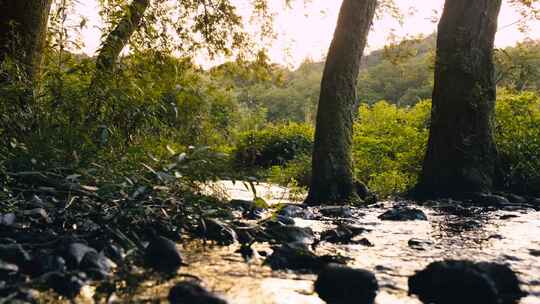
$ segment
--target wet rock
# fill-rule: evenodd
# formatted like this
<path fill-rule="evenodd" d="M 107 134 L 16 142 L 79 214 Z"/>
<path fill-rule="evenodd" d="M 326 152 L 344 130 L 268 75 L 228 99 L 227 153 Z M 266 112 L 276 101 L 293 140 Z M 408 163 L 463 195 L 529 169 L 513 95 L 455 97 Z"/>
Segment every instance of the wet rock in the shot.
<path fill-rule="evenodd" d="M 499 217 L 501 220 L 505 220 L 515 218 L 520 216 L 513 214 L 504 214 L 506 215 L 502 215 Z"/>
<path fill-rule="evenodd" d="M 408 246 L 413 249 L 420 250 L 425 250 L 431 246 L 432 244 L 433 246 L 433 242 L 429 240 L 420 239 L 416 238 L 413 238 L 408 241 Z"/>
<path fill-rule="evenodd" d="M 179 250 L 174 242 L 164 237 L 153 234 L 151 234 L 149 245 L 146 247 L 144 255 L 144 261 L 146 265 L 160 272 L 167 273 L 176 273 L 183 263 L 183 260 Z"/>
<path fill-rule="evenodd" d="M 514 194 L 505 194 L 507 195 L 503 195 L 512 203 L 517 204 L 522 204 L 527 203 L 527 199 L 524 198 L 524 197 Z"/>
<path fill-rule="evenodd" d="M 36 299 L 38 293 L 36 290 L 25 288 L 18 286 L 13 286 L 5 287 L 0 284 L 0 303 L 21 304 L 38 303 Z"/>
<path fill-rule="evenodd" d="M 308 209 L 304 207 L 301 207 L 297 205 L 288 205 L 284 207 L 278 212 L 278 215 L 285 216 L 291 218 L 298 218 L 305 219 L 309 220 L 314 218 L 314 214 Z"/>
<path fill-rule="evenodd" d="M 240 253 L 245 262 L 249 262 L 250 261 L 258 255 L 256 251 L 255 250 L 251 248 L 251 244 L 241 244 L 240 248 L 236 251 L 234 252 L 239 253 Z"/>
<path fill-rule="evenodd" d="M 536 257 L 540 257 L 540 250 L 536 249 L 529 249 L 530 256 L 531 255 Z"/>
<path fill-rule="evenodd" d="M 341 224 L 336 227 L 336 228 L 323 231 L 321 234 L 320 241 L 324 241 L 332 243 L 341 244 L 349 244 L 354 243 L 353 238 L 369 230 L 362 227 L 356 227 L 351 225 Z"/>
<path fill-rule="evenodd" d="M 43 252 L 33 257 L 32 262 L 32 271 L 31 275 L 38 276 L 50 272 L 66 272 L 67 268 L 65 259 L 60 256 L 55 255 L 46 253 L 47 252 Z"/>
<path fill-rule="evenodd" d="M 401 221 L 423 220 L 427 220 L 427 217 L 423 211 L 419 209 L 401 206 L 400 207 L 396 207 L 385 212 L 377 217 L 382 220 Z"/>
<path fill-rule="evenodd" d="M 29 266 L 32 259 L 29 253 L 19 244 L 8 244 L 4 245 L 0 245 L 0 258 L 6 262 L 15 264 L 24 269 Z"/>
<path fill-rule="evenodd" d="M 5 280 L 19 272 L 19 268 L 17 265 L 0 260 L 0 281 Z"/>
<path fill-rule="evenodd" d="M 48 286 L 57 293 L 69 299 L 75 298 L 81 291 L 82 287 L 86 285 L 86 279 L 84 274 L 76 274 L 60 273 L 56 272 L 54 273 L 50 273 L 47 275 L 46 282 L 47 286 Z"/>
<path fill-rule="evenodd" d="M 369 271 L 361 269 L 356 269 L 340 265 L 333 264 L 329 264 L 321 270 L 314 285 L 319 297 L 329 304 L 354 304 L 358 303 L 373 304 L 379 287 L 375 275 Z"/>
<path fill-rule="evenodd" d="M 238 241 L 238 237 L 235 231 L 230 227 L 226 224 L 218 220 L 214 219 L 204 219 L 199 227 L 199 233 L 205 237 L 206 239 L 214 241 L 221 245 L 229 245 Z"/>
<path fill-rule="evenodd" d="M 255 239 L 255 235 L 254 237 L 255 232 L 255 228 L 247 227 L 236 227 L 235 230 L 239 243 L 243 244 L 247 244 L 252 243 Z"/>
<path fill-rule="evenodd" d="M 103 253 L 117 263 L 119 263 L 123 262 L 124 258 L 126 257 L 126 253 L 124 249 L 120 246 L 116 244 L 111 243 L 106 245 L 103 249 Z"/>
<path fill-rule="evenodd" d="M 96 250 L 83 243 L 74 242 L 68 245 L 65 251 L 64 257 L 67 263 L 68 269 L 77 269 L 85 256 L 85 255 L 91 252 L 93 253 L 97 253 Z"/>
<path fill-rule="evenodd" d="M 483 206 L 493 206 L 498 207 L 510 204 L 510 201 L 506 198 L 502 196 L 493 194 L 481 193 L 476 193 L 471 196 L 471 198 L 472 202 Z"/>
<path fill-rule="evenodd" d="M 294 242 L 309 243 L 313 243 L 314 239 L 314 234 L 312 229 L 308 227 L 301 227 L 289 225 L 275 225 L 267 227 L 266 232 L 276 241 L 285 243 Z"/>
<path fill-rule="evenodd" d="M 254 201 L 250 200 L 232 199 L 229 203 L 233 208 L 240 209 L 243 211 L 254 209 L 256 205 Z"/>
<path fill-rule="evenodd" d="M 423 303 L 446 304 L 456 303 L 469 304 L 477 303 L 494 304 L 509 304 L 522 297 L 523 293 L 521 292 L 517 278 L 511 269 L 503 265 L 491 263 L 476 263 L 469 261 L 446 260 L 432 263 L 425 268 L 409 278 L 409 294 L 416 294 Z"/>
<path fill-rule="evenodd" d="M 356 243 L 360 245 L 366 246 L 367 247 L 374 247 L 374 244 L 366 238 L 361 238 L 363 239 L 358 240 Z"/>
<path fill-rule="evenodd" d="M 264 264 L 269 265 L 274 270 L 286 269 L 297 270 L 314 270 L 322 268 L 322 262 L 319 257 L 308 248 L 305 243 L 296 243 L 287 243 L 280 246 L 276 246 L 272 247 L 273 253 L 265 260 Z"/>
<path fill-rule="evenodd" d="M 80 264 L 80 268 L 88 273 L 90 277 L 98 279 L 102 279 L 111 275 L 111 270 L 114 266 L 114 263 L 104 255 L 102 253 L 92 252 L 88 252 L 84 257 Z"/>
<path fill-rule="evenodd" d="M 515 303 L 522 297 L 526 296 L 526 293 L 521 290 L 519 280 L 514 272 L 507 265 L 487 262 L 480 262 L 476 263 L 476 267 L 480 269 L 484 273 L 492 279 L 498 292 L 499 299 L 501 304 L 508 304 Z"/>
<path fill-rule="evenodd" d="M 171 304 L 226 304 L 226 301 L 211 293 L 197 283 L 192 281 L 185 281 L 177 284 L 171 288 L 169 292 L 168 299 Z"/>
<path fill-rule="evenodd" d="M 353 217 L 353 212 L 351 208 L 346 206 L 325 206 L 320 208 L 320 212 L 323 216 L 332 217 L 348 218 Z"/>
<path fill-rule="evenodd" d="M 47 223 L 51 223 L 52 222 L 49 216 L 47 211 L 43 208 L 34 208 L 36 209 L 26 210 L 22 211 L 22 214 L 36 220 L 41 220 Z"/>
<path fill-rule="evenodd" d="M 281 215 L 277 215 L 275 219 L 275 221 L 283 225 L 295 225 L 295 222 L 293 218 Z"/>
<path fill-rule="evenodd" d="M 7 213 L 5 214 L 0 214 L 0 226 L 7 226 L 9 227 L 14 225 L 16 221 L 16 215 L 13 213 Z"/>
<path fill-rule="evenodd" d="M 371 195 L 371 193 L 368 187 L 363 183 L 359 181 L 355 181 L 354 185 L 355 187 L 356 192 L 361 199 L 364 200 L 370 195 Z"/>

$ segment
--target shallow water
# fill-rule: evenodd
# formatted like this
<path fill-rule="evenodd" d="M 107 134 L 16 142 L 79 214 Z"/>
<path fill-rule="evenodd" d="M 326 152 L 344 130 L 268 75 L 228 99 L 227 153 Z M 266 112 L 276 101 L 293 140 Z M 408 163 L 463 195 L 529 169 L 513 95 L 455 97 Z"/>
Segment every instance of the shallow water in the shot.
<path fill-rule="evenodd" d="M 420 304 L 416 298 L 407 296 L 407 277 L 434 261 L 444 259 L 465 259 L 508 263 L 518 274 L 523 283 L 522 288 L 531 294 L 521 300 L 522 304 L 540 304 L 540 257 L 531 254 L 530 249 L 540 250 L 540 213 L 532 210 L 520 211 L 506 211 L 502 210 L 482 213 L 478 216 L 465 218 L 442 213 L 432 208 L 420 207 L 428 216 L 429 221 L 396 222 L 379 220 L 377 216 L 395 203 L 386 201 L 383 206 L 361 210 L 365 215 L 353 219 L 355 223 L 374 230 L 361 235 L 374 243 L 373 247 L 358 245 L 335 245 L 324 243 L 317 249 L 317 253 L 338 253 L 354 259 L 348 265 L 372 270 L 376 275 L 381 289 L 375 301 L 380 304 Z M 260 259 L 248 265 L 235 251 L 238 246 L 220 247 L 209 247 L 197 241 L 181 245 L 190 266 L 182 268 L 181 272 L 195 275 L 201 278 L 207 287 L 225 298 L 232 304 L 267 304 L 275 303 L 316 304 L 323 303 L 312 290 L 315 276 L 282 271 L 272 272 Z M 174 282 L 170 281 L 161 285 L 148 284 L 142 286 L 132 299 L 137 301 L 165 299 L 169 286 Z M 283 201 L 285 189 L 264 184 L 257 191 L 264 194 L 269 201 Z M 250 199 L 251 193 L 240 184 L 221 183 L 234 198 Z M 433 242 L 425 251 L 409 248 L 408 241 L 412 238 L 426 239 Z M 304 221 L 298 224 L 312 227 L 316 232 L 332 226 L 331 221 Z M 271 253 L 267 245 L 260 244 L 253 247 Z M 517 217 L 501 220 L 500 216 L 511 214 Z"/>

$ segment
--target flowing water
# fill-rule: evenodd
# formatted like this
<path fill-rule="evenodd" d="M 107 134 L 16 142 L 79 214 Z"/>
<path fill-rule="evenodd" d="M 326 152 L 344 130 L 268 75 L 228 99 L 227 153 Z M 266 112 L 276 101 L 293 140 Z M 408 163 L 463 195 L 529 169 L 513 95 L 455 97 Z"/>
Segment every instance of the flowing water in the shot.
<path fill-rule="evenodd" d="M 355 223 L 373 230 L 361 235 L 371 241 L 374 246 L 324 244 L 317 248 L 317 253 L 338 253 L 354 259 L 348 265 L 372 270 L 376 275 L 381 289 L 375 301 L 380 304 L 420 304 L 416 298 L 407 296 L 407 278 L 433 261 L 444 259 L 465 259 L 508 263 L 521 279 L 523 289 L 529 292 L 529 296 L 520 300 L 522 304 L 540 304 L 540 217 L 540 213 L 533 210 L 500 210 L 482 213 L 473 217 L 461 217 L 440 212 L 436 208 L 420 207 L 428 216 L 429 221 L 392 222 L 379 220 L 378 216 L 395 203 L 386 202 L 373 208 L 361 209 L 363 215 L 354 219 Z M 266 266 L 261 266 L 262 258 L 247 265 L 236 251 L 238 246 L 221 247 L 204 245 L 199 241 L 181 245 L 190 266 L 182 268 L 182 272 L 199 276 L 208 288 L 224 297 L 232 304 L 266 304 L 275 303 L 316 304 L 323 303 L 313 291 L 314 275 L 306 275 L 283 271 L 272 271 Z M 130 299 L 137 301 L 165 299 L 170 282 L 161 284 L 148 282 Z M 272 203 L 282 202 L 287 195 L 286 189 L 263 184 L 257 191 Z M 234 198 L 251 199 L 251 192 L 241 184 L 224 183 L 220 185 Z M 331 222 L 319 221 L 297 220 L 298 225 L 312 227 L 315 232 L 331 227 Z M 412 249 L 407 243 L 412 237 L 433 242 L 424 250 Z M 254 248 L 270 252 L 269 246 L 259 243 Z"/>

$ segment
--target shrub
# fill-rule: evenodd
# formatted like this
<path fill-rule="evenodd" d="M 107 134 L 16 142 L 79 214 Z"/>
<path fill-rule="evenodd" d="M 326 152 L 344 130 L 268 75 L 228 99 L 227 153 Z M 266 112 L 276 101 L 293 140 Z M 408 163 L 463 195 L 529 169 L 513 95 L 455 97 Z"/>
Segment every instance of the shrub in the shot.
<path fill-rule="evenodd" d="M 495 138 L 501 159 L 501 169 L 504 174 L 504 184 L 510 191 L 525 193 L 540 193 L 540 100 L 539 96 L 531 92 L 526 92 L 518 94 L 511 94 L 503 90 L 499 95 L 496 107 Z"/>
<path fill-rule="evenodd" d="M 299 156 L 310 152 L 313 145 L 313 128 L 306 124 L 290 123 L 282 125 L 271 125 L 256 131 L 250 131 L 240 134 L 234 155 L 235 163 L 241 167 L 246 168 L 267 168 L 278 165 L 283 165 L 288 161 L 292 160 Z"/>
<path fill-rule="evenodd" d="M 428 135 L 428 122 L 430 110 L 430 101 L 423 101 L 410 108 L 400 108 L 394 105 L 381 101 L 372 106 L 362 105 L 359 110 L 359 116 L 354 126 L 353 153 L 356 178 L 365 183 L 381 196 L 385 196 L 401 192 L 414 185 L 420 172 Z"/>

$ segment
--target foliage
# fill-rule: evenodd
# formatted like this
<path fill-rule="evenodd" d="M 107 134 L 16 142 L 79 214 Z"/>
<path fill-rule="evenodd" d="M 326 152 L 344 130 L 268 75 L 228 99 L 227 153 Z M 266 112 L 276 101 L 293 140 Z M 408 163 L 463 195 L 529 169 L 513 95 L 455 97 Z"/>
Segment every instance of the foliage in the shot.
<path fill-rule="evenodd" d="M 518 94 L 512 94 L 508 92 L 501 92 L 496 105 L 496 122 L 495 127 L 496 141 L 502 162 L 502 171 L 505 175 L 505 186 L 513 191 L 525 193 L 540 193 L 540 98 L 537 94 L 530 92 L 526 92 Z"/>
<path fill-rule="evenodd" d="M 276 165 L 282 165 L 302 154 L 310 153 L 313 143 L 313 129 L 309 126 L 304 124 L 290 123 L 281 125 L 270 125 L 258 131 L 250 131 L 240 134 L 234 153 L 235 162 L 238 166 L 246 168 L 255 167 L 261 167 L 266 168 Z"/>
<path fill-rule="evenodd" d="M 500 86 L 517 91 L 522 91 L 526 90 L 540 92 L 540 41 L 527 40 L 517 44 L 513 47 L 497 50 L 495 58 L 497 65 L 497 79 Z"/>
<path fill-rule="evenodd" d="M 354 126 L 353 154 L 356 178 L 365 183 L 380 195 L 385 196 L 401 192 L 413 186 L 421 169 L 421 164 L 424 154 L 428 133 L 428 123 L 430 111 L 430 101 L 419 102 L 413 108 L 400 108 L 394 105 L 381 101 L 372 106 L 362 105 L 359 111 L 359 117 Z"/>

